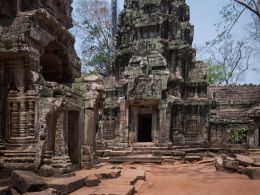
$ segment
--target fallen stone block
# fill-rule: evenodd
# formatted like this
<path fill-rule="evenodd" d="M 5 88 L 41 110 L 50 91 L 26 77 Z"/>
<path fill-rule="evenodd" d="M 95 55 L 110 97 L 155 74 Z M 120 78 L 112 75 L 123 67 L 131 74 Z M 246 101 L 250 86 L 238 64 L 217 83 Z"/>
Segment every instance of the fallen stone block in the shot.
<path fill-rule="evenodd" d="M 47 180 L 47 184 L 49 188 L 53 188 L 59 191 L 63 194 L 68 194 L 73 192 L 79 189 L 85 185 L 85 178 L 81 177 L 78 177 L 74 176 L 76 177 L 62 178 L 52 178 Z"/>
<path fill-rule="evenodd" d="M 9 187 L 5 186 L 6 187 L 0 187 L 0 194 L 3 195 L 1 194 L 6 195 L 12 194 L 10 192 L 10 191 Z"/>
<path fill-rule="evenodd" d="M 252 162 L 252 166 L 256 167 L 260 167 L 260 162 L 256 162 L 256 160 L 253 164 Z"/>
<path fill-rule="evenodd" d="M 10 188 L 11 195 L 21 195 L 16 189 L 12 188 Z"/>
<path fill-rule="evenodd" d="M 45 191 L 37 192 L 29 192 L 22 195 L 60 195 L 62 194 L 58 191 L 54 189 L 48 188 L 50 189 L 43 190 Z"/>
<path fill-rule="evenodd" d="M 30 171 L 13 171 L 10 180 L 10 185 L 11 187 L 16 189 L 17 190 L 21 193 L 32 192 L 36 192 L 44 190 L 47 186 L 43 178 L 36 174 Z"/>
<path fill-rule="evenodd" d="M 239 166 L 239 162 L 234 160 L 228 159 L 228 158 L 224 160 L 224 165 L 223 163 L 224 167 L 225 168 L 232 171 L 237 171 Z"/>
<path fill-rule="evenodd" d="M 245 173 L 250 179 L 256 180 L 260 180 L 260 168 L 256 167 L 248 167 Z"/>
<path fill-rule="evenodd" d="M 216 157 L 215 158 L 215 162 L 214 160 L 215 167 L 217 171 L 224 171 L 224 161 L 223 157 L 218 156 Z"/>
<path fill-rule="evenodd" d="M 121 173 L 121 170 L 114 169 L 110 169 L 112 170 L 109 170 L 99 173 L 96 174 L 96 177 L 101 180 L 108 179 L 113 179 L 119 177 Z"/>
<path fill-rule="evenodd" d="M 236 154 L 235 157 L 236 160 L 242 165 L 248 166 L 252 165 L 255 161 L 255 160 L 247 156 L 243 155 Z"/>
<path fill-rule="evenodd" d="M 90 177 L 89 175 L 87 179 L 85 179 L 85 184 L 87 187 L 91 187 L 98 186 L 101 182 L 99 178 L 98 180 L 98 177 L 94 175 L 91 175 Z"/>

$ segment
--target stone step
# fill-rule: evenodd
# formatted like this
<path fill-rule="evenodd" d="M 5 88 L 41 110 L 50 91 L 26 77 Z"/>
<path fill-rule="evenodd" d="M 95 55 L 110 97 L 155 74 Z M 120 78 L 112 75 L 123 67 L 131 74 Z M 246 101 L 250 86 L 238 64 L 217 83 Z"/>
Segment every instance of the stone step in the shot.
<path fill-rule="evenodd" d="M 19 152 L 15 151 L 17 152 L 13 151 L 3 151 L 4 157 L 35 157 L 36 155 L 36 153 L 32 152 Z"/>
<path fill-rule="evenodd" d="M 7 169 L 18 170 L 34 170 L 34 164 L 31 162 L 21 162 L 13 161 L 15 162 L 7 163 L 4 162 L 3 167 Z"/>
<path fill-rule="evenodd" d="M 163 159 L 162 157 L 157 157 L 150 155 L 142 155 L 138 156 L 136 155 L 134 156 L 129 156 L 113 157 L 109 157 L 108 162 L 113 163 L 122 163 L 126 162 L 133 163 L 160 163 L 164 160 Z"/>
<path fill-rule="evenodd" d="M 26 162 L 31 163 L 33 163 L 35 159 L 36 158 L 22 157 L 17 157 L 7 158 L 3 157 L 4 162 L 11 163 L 28 163 Z"/>

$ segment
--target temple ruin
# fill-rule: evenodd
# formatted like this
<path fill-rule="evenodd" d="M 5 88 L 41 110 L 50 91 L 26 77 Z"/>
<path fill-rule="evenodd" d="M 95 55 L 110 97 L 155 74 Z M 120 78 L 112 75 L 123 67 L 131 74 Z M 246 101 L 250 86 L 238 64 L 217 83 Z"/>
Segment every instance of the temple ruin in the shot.
<path fill-rule="evenodd" d="M 93 106 L 95 106 L 95 100 L 86 98 L 84 93 L 81 94 L 73 85 L 75 78 L 81 77 L 81 65 L 74 49 L 74 37 L 69 33 L 68 29 L 72 27 L 71 8 L 71 0 L 60 0 L 52 1 L 40 0 L 36 1 L 12 0 L 1 0 L 0 3 L 0 167 L 7 169 L 23 169 L 34 170 L 45 175 L 59 174 L 71 171 L 83 167 L 88 167 L 91 161 L 91 153 L 93 147 L 89 147 L 92 143 L 86 138 L 85 125 L 85 111 L 92 106 L 85 107 L 89 101 L 93 102 Z M 91 85 L 91 81 L 83 78 L 81 81 L 81 88 Z M 91 116 L 87 116 L 91 120 Z"/>
<path fill-rule="evenodd" d="M 172 0 L 166 1 L 157 0 L 153 1 L 143 0 L 127 0 L 124 5 L 124 9 L 118 18 L 117 49 L 114 59 L 113 75 L 105 81 L 106 85 L 106 95 L 99 133 L 97 136 L 98 148 L 106 153 L 100 152 L 101 156 L 116 156 L 120 149 L 123 156 L 137 154 L 132 151 L 141 146 L 146 146 L 170 150 L 177 147 L 192 148 L 228 148 L 233 146 L 229 143 L 229 131 L 233 128 L 244 128 L 247 137 L 241 145 L 252 148 L 259 146 L 259 117 L 260 87 L 251 85 L 223 87 L 210 87 L 206 81 L 207 66 L 204 62 L 195 62 L 196 51 L 192 47 L 194 32 L 194 26 L 190 24 L 190 10 L 184 0 L 176 1 Z"/>
<path fill-rule="evenodd" d="M 194 33 L 194 26 L 190 24 L 190 10 L 184 0 L 125 0 L 124 11 L 119 15 L 116 40 L 117 50 L 114 55 L 113 74 L 106 78 L 96 75 L 81 75 L 81 65 L 74 49 L 74 38 L 67 29 L 72 28 L 71 7 L 72 0 L 0 0 L 0 169 L 21 169 L 32 170 L 46 176 L 66 173 L 81 168 L 88 168 L 112 155 L 124 156 L 137 154 L 132 151 L 138 147 L 150 147 L 152 155 L 155 149 L 159 156 L 167 155 L 172 156 L 175 148 L 221 148 L 232 147 L 229 142 L 229 130 L 235 128 L 245 128 L 246 138 L 240 145 L 244 148 L 257 148 L 260 144 L 260 87 L 253 85 L 221 87 L 209 86 L 206 80 L 207 64 L 195 61 L 196 52 L 192 45 Z M 138 153 L 147 153 L 146 149 Z"/>

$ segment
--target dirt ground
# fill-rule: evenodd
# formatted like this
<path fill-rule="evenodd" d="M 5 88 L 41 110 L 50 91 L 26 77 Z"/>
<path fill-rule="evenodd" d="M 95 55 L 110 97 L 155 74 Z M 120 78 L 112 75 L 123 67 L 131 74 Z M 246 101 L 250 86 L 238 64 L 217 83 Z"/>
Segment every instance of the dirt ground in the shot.
<path fill-rule="evenodd" d="M 260 180 L 251 180 L 246 176 L 238 174 L 234 174 L 222 173 L 216 171 L 212 162 L 207 164 L 190 164 L 168 165 L 146 165 L 142 167 L 146 170 L 146 180 L 143 184 L 138 191 L 137 195 L 260 195 Z"/>

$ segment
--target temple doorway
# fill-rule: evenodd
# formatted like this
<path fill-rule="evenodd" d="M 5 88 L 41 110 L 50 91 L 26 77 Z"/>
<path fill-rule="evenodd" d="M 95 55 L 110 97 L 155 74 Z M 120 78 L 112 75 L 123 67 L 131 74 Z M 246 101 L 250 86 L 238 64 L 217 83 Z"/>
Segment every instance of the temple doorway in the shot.
<path fill-rule="evenodd" d="M 138 142 L 152 142 L 152 114 L 148 114 L 144 115 L 139 115 L 138 118 Z"/>
<path fill-rule="evenodd" d="M 71 160 L 72 164 L 77 165 L 79 165 L 80 161 L 80 146 L 79 127 L 79 112 L 74 111 L 70 111 L 69 113 L 68 111 L 68 153 Z"/>
<path fill-rule="evenodd" d="M 258 147 L 260 147 L 260 125 L 258 128 Z"/>

